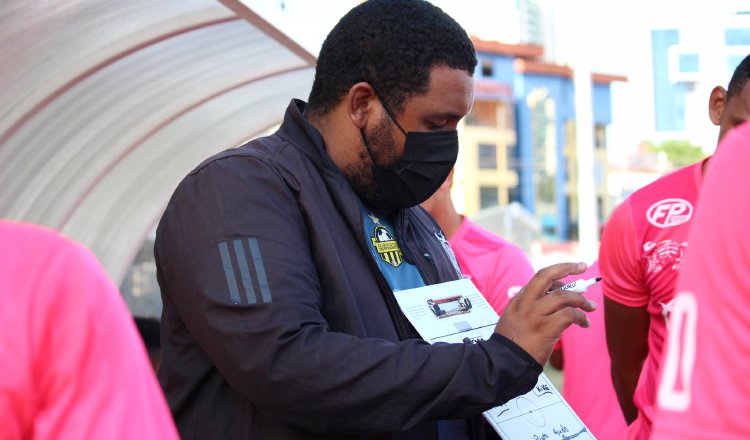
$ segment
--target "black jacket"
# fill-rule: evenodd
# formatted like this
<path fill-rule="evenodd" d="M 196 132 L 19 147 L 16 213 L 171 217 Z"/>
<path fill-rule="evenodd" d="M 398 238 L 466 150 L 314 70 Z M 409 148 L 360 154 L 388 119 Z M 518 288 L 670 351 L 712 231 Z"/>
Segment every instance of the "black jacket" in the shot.
<path fill-rule="evenodd" d="M 293 100 L 277 133 L 210 157 L 187 176 L 176 189 L 158 226 L 155 253 L 163 303 L 162 332 L 163 363 L 158 375 L 183 439 L 283 439 L 435 438 L 435 419 L 471 417 L 533 388 L 542 367 L 519 347 L 503 337 L 472 344 L 431 345 L 421 340 L 395 304 L 392 292 L 366 247 L 358 198 L 325 152 L 322 136 L 303 116 L 304 103 Z M 393 222 L 404 259 L 418 267 L 427 285 L 457 279 L 457 274 L 435 234 L 439 229 L 426 212 L 418 207 L 401 211 Z"/>

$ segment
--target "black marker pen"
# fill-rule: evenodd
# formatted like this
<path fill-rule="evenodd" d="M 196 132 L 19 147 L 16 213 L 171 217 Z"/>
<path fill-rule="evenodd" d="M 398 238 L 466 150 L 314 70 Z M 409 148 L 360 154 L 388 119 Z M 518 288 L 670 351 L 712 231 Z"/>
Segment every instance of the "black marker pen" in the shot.
<path fill-rule="evenodd" d="M 564 285 L 555 289 L 551 289 L 546 293 L 550 293 L 557 290 L 566 290 L 581 293 L 585 293 L 587 288 L 601 281 L 603 279 L 600 277 L 597 277 L 586 280 L 587 279 L 580 279 Z"/>

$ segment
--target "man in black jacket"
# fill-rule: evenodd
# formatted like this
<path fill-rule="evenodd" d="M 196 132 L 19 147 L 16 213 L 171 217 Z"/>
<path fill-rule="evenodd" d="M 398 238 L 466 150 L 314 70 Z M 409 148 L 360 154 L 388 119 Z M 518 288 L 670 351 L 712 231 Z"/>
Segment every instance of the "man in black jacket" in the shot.
<path fill-rule="evenodd" d="M 587 326 L 585 311 L 595 306 L 573 292 L 544 293 L 562 277 L 583 271 L 585 264 L 564 263 L 541 270 L 508 306 L 491 339 L 474 343 L 430 345 L 421 339 L 397 305 L 392 291 L 459 279 L 461 274 L 439 228 L 418 205 L 440 186 L 455 162 L 458 149 L 456 127 L 472 106 L 476 60 L 473 44 L 459 25 L 435 6 L 420 0 L 371 0 L 358 5 L 337 24 L 323 44 L 308 104 L 293 99 L 278 132 L 209 158 L 189 174 L 177 188 L 158 226 L 155 252 L 163 301 L 163 361 L 159 376 L 183 439 L 421 439 L 482 437 L 481 412 L 532 389 L 562 330 L 572 323 Z"/>

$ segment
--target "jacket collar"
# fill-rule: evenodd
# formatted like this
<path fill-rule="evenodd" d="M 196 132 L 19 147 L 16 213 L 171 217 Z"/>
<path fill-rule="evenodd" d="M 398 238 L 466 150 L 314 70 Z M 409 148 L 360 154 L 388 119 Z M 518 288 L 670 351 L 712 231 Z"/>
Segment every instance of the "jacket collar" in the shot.
<path fill-rule="evenodd" d="M 283 122 L 277 133 L 283 139 L 287 141 L 293 146 L 301 151 L 312 160 L 317 167 L 326 169 L 339 171 L 326 151 L 324 139 L 320 133 L 305 117 L 303 113 L 306 107 L 306 103 L 299 99 L 292 99 L 286 110 Z"/>
<path fill-rule="evenodd" d="M 303 115 L 307 103 L 299 99 L 292 99 L 286 111 L 283 122 L 277 133 L 283 139 L 302 152 L 320 169 L 329 171 L 328 175 L 332 182 L 336 182 L 336 186 L 345 184 L 349 189 L 345 191 L 358 200 L 342 173 L 329 156 L 325 148 L 325 141 L 320 133 Z M 406 236 L 404 232 L 408 222 L 408 209 L 397 211 L 395 218 L 391 219 L 399 235 Z M 357 205 L 349 206 L 352 212 L 359 212 Z"/>

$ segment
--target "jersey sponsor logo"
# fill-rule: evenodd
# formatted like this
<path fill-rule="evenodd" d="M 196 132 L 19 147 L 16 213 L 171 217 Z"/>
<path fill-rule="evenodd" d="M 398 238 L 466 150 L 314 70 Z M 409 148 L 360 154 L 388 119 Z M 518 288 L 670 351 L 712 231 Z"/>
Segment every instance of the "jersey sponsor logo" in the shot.
<path fill-rule="evenodd" d="M 648 210 L 646 216 L 648 221 L 653 225 L 660 228 L 666 228 L 676 226 L 688 222 L 692 216 L 693 210 L 692 204 L 686 200 L 677 198 L 668 198 L 660 201 L 652 205 Z"/>
<path fill-rule="evenodd" d="M 646 257 L 648 264 L 647 273 L 652 274 L 660 272 L 665 269 L 679 270 L 684 257 L 684 251 L 687 246 L 686 242 L 679 243 L 673 240 L 663 240 L 658 243 L 648 242 L 643 245 L 643 248 L 646 253 Z"/>
<path fill-rule="evenodd" d="M 387 228 L 381 225 L 376 225 L 373 232 L 373 236 L 370 239 L 376 251 L 385 262 L 395 267 L 399 267 L 402 262 L 402 252 L 397 242 Z"/>

